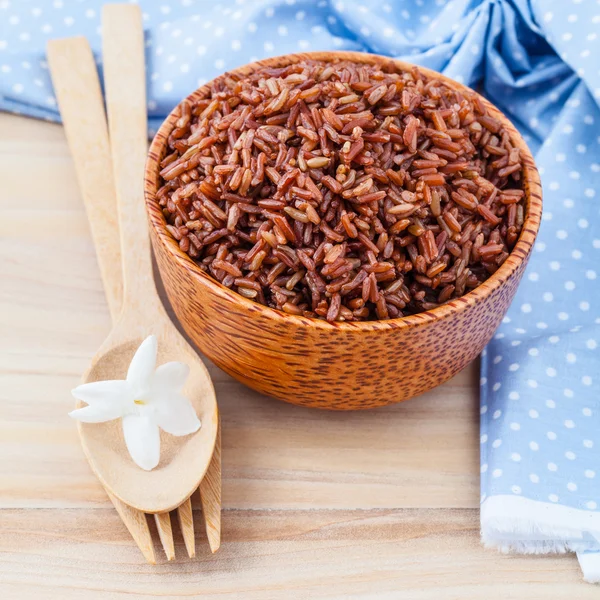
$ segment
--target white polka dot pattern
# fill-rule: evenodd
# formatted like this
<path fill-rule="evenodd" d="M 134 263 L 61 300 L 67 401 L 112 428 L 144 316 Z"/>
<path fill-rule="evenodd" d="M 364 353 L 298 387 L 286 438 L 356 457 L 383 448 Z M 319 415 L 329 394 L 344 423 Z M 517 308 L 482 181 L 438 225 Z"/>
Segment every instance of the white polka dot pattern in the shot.
<path fill-rule="evenodd" d="M 600 434 L 600 395 L 595 381 L 599 363 L 598 346 L 600 339 L 600 286 L 596 283 L 600 260 L 600 206 L 596 200 L 593 183 L 600 150 L 591 125 L 600 119 L 600 111 L 585 82 L 573 82 L 564 109 L 560 111 L 537 153 L 536 160 L 548 170 L 543 173 L 545 214 L 534 254 L 513 305 L 482 360 L 482 405 L 487 407 L 481 418 L 481 436 L 502 443 L 481 445 L 481 462 L 489 465 L 489 471 L 502 470 L 502 477 L 494 478 L 482 475 L 481 487 L 487 498 L 503 494 L 518 494 L 534 500 L 556 503 L 583 510 L 597 510 L 596 501 L 600 494 L 593 466 L 600 463 L 598 438 Z M 498 388 L 489 387 L 488 381 L 498 382 Z M 511 382 L 506 390 L 503 382 Z"/>

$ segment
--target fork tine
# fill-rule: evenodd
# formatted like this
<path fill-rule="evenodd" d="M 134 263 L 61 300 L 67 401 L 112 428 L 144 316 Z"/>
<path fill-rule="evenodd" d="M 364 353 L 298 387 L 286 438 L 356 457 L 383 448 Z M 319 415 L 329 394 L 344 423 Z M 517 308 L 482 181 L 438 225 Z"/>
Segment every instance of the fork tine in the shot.
<path fill-rule="evenodd" d="M 195 557 L 195 537 L 193 517 L 191 502 L 191 498 L 189 498 L 181 504 L 177 509 L 180 527 L 188 554 L 190 558 Z"/>
<path fill-rule="evenodd" d="M 219 549 L 221 540 L 221 425 L 219 416 L 219 422 L 214 452 L 207 471 L 199 486 L 202 508 L 202 512 L 210 548 L 213 554 Z"/>
<path fill-rule="evenodd" d="M 168 561 L 172 561 L 175 556 L 174 543 L 170 515 L 169 511 L 164 513 L 158 513 L 154 514 L 156 524 L 160 540 L 166 555 Z"/>
<path fill-rule="evenodd" d="M 156 564 L 153 543 L 145 513 L 131 507 L 123 502 L 106 490 L 108 496 L 114 505 L 117 512 L 126 526 L 143 555 L 150 564 Z"/>

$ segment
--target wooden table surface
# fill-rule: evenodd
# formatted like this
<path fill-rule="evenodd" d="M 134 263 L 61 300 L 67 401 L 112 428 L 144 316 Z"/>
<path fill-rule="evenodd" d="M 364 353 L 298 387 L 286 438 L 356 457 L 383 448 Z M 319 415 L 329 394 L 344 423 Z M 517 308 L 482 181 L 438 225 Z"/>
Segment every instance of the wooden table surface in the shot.
<path fill-rule="evenodd" d="M 305 598 L 414 599 L 598 598 L 598 588 L 583 583 L 574 556 L 511 557 L 482 549 L 479 540 L 478 413 L 477 368 L 475 364 L 440 388 L 404 404 L 362 413 L 331 413 L 299 408 L 260 396 L 210 365 L 223 420 L 223 544 L 217 555 L 210 555 L 204 532 L 197 532 L 198 558 L 148 566 L 83 458 L 74 422 L 66 416 L 73 403 L 70 393 L 109 329 L 109 318 L 90 236 L 65 139 L 61 126 L 0 114 L 0 598 L 7 600 L 187 597 L 252 600 Z M 185 555 L 181 536 L 176 532 L 177 556 Z"/>

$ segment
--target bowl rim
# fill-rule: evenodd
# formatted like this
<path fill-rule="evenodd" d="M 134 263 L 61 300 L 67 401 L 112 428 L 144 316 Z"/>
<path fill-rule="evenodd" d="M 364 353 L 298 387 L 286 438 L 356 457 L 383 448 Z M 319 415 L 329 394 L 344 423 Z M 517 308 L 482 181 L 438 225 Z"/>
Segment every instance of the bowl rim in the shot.
<path fill-rule="evenodd" d="M 313 52 L 286 54 L 246 64 L 227 72 L 246 75 L 262 67 L 280 67 L 306 60 L 317 60 L 327 62 L 346 60 L 367 64 L 393 62 L 398 70 L 409 71 L 415 66 L 427 77 L 437 78 L 453 89 L 477 94 L 494 117 L 501 120 L 513 143 L 520 149 L 523 162 L 523 184 L 525 192 L 525 219 L 521 233 L 514 248 L 500 268 L 481 284 L 466 294 L 438 307 L 412 315 L 385 320 L 353 321 L 336 321 L 332 323 L 325 320 L 289 314 L 253 301 L 224 286 L 205 272 L 182 250 L 166 228 L 166 220 L 156 200 L 160 167 L 167 140 L 178 118 L 179 102 L 164 120 L 151 143 L 145 167 L 145 183 L 144 188 L 145 204 L 150 224 L 156 234 L 157 239 L 174 263 L 182 267 L 213 293 L 253 313 L 261 313 L 267 318 L 280 323 L 309 326 L 332 331 L 339 330 L 369 332 L 413 327 L 449 318 L 462 312 L 482 301 L 510 279 L 530 254 L 540 226 L 542 210 L 542 190 L 539 173 L 530 150 L 525 141 L 509 119 L 493 104 L 472 89 L 434 70 L 382 55 L 350 51 L 319 51 Z M 182 99 L 193 101 L 209 90 L 210 81 Z"/>

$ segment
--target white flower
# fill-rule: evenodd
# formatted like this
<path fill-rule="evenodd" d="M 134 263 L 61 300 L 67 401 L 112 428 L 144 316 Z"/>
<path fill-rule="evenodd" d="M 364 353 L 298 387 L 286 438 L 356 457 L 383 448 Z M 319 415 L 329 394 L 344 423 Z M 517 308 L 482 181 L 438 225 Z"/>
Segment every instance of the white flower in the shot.
<path fill-rule="evenodd" d="M 151 334 L 138 348 L 129 366 L 126 380 L 106 380 L 80 385 L 72 391 L 73 397 L 88 404 L 69 413 L 71 417 L 87 423 L 97 423 L 122 418 L 124 438 L 130 455 L 136 464 L 146 470 L 151 470 L 158 464 L 160 456 L 160 438 L 159 429 L 176 436 L 182 436 L 197 432 L 201 424 L 189 400 L 180 394 L 189 373 L 189 366 L 180 362 L 168 362 L 156 368 L 157 350 L 157 338 Z"/>

